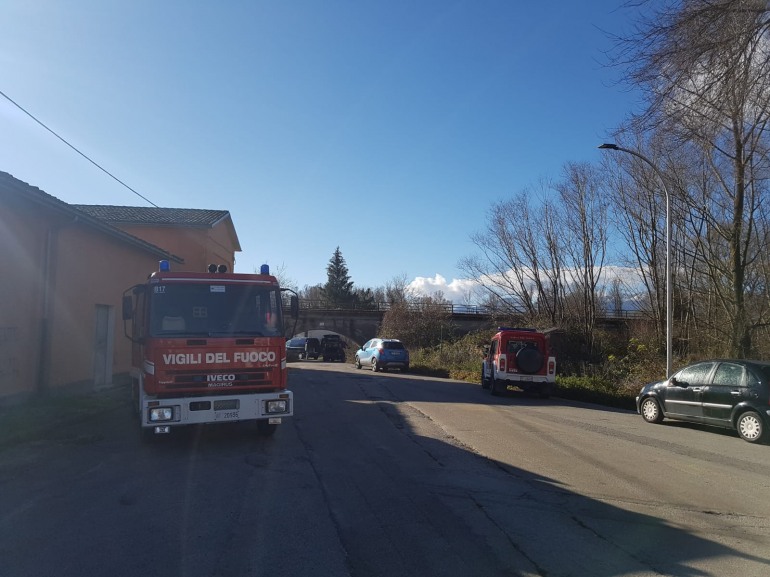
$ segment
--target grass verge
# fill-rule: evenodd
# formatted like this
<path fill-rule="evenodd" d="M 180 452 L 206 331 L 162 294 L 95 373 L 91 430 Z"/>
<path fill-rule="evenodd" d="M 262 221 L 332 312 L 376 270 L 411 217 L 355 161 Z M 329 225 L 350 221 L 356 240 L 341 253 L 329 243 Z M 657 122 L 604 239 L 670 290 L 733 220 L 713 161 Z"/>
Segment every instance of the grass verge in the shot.
<path fill-rule="evenodd" d="M 61 428 L 73 424 L 91 419 L 125 405 L 126 401 L 126 394 L 122 389 L 114 388 L 98 392 L 74 395 L 63 395 L 37 396 L 23 403 L 6 407 L 0 407 L 0 450 L 10 446 L 27 442 L 58 439 L 62 437 Z"/>

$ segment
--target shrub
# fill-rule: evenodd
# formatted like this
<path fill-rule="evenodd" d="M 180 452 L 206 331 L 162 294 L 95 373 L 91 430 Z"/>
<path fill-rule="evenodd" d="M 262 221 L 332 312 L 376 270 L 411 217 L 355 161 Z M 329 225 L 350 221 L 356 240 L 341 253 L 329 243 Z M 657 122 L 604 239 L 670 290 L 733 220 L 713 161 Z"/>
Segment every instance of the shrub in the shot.
<path fill-rule="evenodd" d="M 594 403 L 626 409 L 635 410 L 635 399 L 638 389 L 632 389 L 622 384 L 617 384 L 595 376 L 565 376 L 556 378 L 557 386 L 557 396 L 564 398 Z"/>

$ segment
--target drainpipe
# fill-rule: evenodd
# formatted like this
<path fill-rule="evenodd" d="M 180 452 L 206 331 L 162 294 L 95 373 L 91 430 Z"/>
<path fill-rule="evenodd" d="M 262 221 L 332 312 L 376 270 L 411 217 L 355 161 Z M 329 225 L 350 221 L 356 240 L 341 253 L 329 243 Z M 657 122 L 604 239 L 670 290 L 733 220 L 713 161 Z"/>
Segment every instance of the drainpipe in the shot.
<path fill-rule="evenodd" d="M 49 228 L 46 235 L 45 251 L 42 269 L 42 286 L 43 290 L 42 303 L 42 312 L 40 326 L 39 359 L 36 387 L 37 392 L 42 394 L 48 391 L 50 382 L 50 366 L 51 360 L 50 331 L 52 307 L 51 298 L 54 281 L 54 258 L 56 243 L 58 235 L 58 228 Z"/>

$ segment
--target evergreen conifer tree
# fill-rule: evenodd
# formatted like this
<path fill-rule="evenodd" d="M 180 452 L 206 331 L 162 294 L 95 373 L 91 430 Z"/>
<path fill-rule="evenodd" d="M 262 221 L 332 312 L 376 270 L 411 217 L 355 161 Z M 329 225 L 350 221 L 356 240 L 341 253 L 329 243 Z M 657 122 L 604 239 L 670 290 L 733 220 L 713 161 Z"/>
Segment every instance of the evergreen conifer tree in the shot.
<path fill-rule="evenodd" d="M 345 261 L 338 246 L 335 251 L 327 266 L 327 282 L 321 289 L 322 297 L 328 307 L 336 307 L 352 304 L 355 298 L 352 288 L 354 283 L 351 281 Z"/>

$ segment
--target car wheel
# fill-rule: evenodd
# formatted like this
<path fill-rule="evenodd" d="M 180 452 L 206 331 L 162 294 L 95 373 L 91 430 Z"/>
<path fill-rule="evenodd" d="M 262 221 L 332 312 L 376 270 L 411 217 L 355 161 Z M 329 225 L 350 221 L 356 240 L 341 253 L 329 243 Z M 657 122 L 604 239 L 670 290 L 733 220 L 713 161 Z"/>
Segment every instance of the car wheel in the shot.
<path fill-rule="evenodd" d="M 373 372 L 377 372 L 379 369 L 376 358 L 372 358 L 371 365 L 371 369 Z"/>
<path fill-rule="evenodd" d="M 740 415 L 736 423 L 736 429 L 742 439 L 752 443 L 757 443 L 764 440 L 765 432 L 764 422 L 759 414 L 753 411 L 747 411 Z"/>
<path fill-rule="evenodd" d="M 539 398 L 544 399 L 549 399 L 551 395 L 551 388 L 550 383 L 547 383 L 547 382 L 542 384 L 539 390 L 538 394 Z"/>
<path fill-rule="evenodd" d="M 361 369 L 362 367 L 359 357 L 356 354 L 355 361 L 355 368 L 357 369 Z"/>
<path fill-rule="evenodd" d="M 268 437 L 272 436 L 275 432 L 277 428 L 277 424 L 272 424 L 267 420 L 257 420 L 257 430 L 259 435 L 263 436 Z"/>
<path fill-rule="evenodd" d="M 483 366 L 482 365 L 481 372 L 481 388 L 484 389 L 489 389 L 490 385 L 489 380 L 485 378 L 485 371 Z"/>
<path fill-rule="evenodd" d="M 501 388 L 498 385 L 498 381 L 492 376 L 490 382 L 490 392 L 492 396 L 500 396 L 502 392 Z"/>
<path fill-rule="evenodd" d="M 654 423 L 656 424 L 662 422 L 663 416 L 660 406 L 656 399 L 648 397 L 641 402 L 641 414 L 644 420 L 650 423 Z"/>

